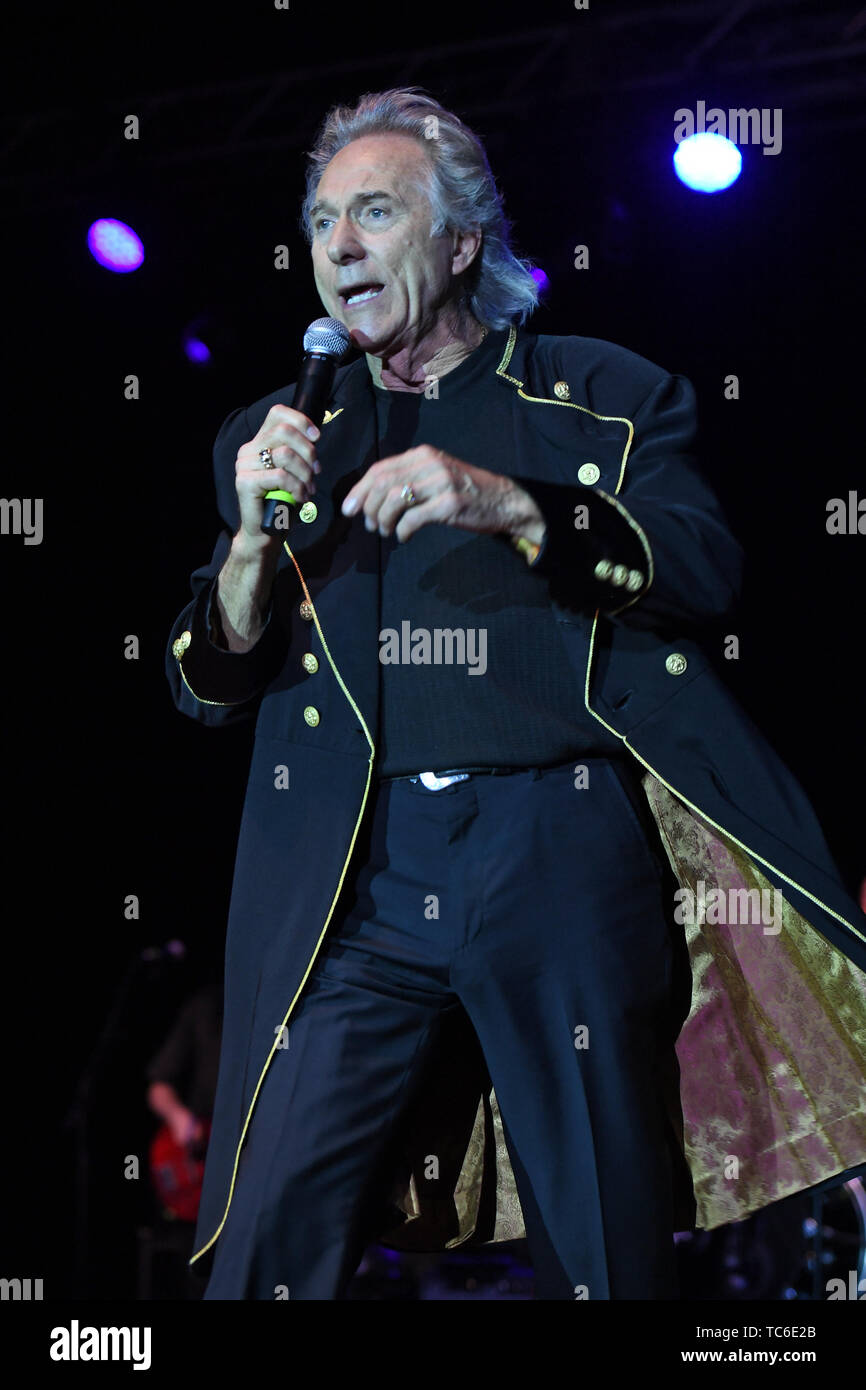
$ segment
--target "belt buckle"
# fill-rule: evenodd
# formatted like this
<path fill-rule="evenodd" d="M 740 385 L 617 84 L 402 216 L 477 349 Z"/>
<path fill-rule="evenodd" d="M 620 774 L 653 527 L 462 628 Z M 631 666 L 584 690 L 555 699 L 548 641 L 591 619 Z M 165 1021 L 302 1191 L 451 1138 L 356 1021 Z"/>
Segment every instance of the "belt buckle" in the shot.
<path fill-rule="evenodd" d="M 447 776 L 439 777 L 431 771 L 426 771 L 419 774 L 419 779 L 426 788 L 432 791 L 437 791 L 455 782 L 468 780 L 470 773 L 457 773 Z"/>

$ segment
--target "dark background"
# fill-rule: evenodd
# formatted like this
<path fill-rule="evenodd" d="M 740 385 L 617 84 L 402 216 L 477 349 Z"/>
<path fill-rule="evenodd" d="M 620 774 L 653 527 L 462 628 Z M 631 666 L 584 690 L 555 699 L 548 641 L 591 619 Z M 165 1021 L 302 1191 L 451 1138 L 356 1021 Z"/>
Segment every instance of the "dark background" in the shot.
<path fill-rule="evenodd" d="M 210 557 L 218 526 L 211 485 L 210 445 L 226 414 L 294 379 L 304 326 L 321 313 L 298 223 L 305 153 L 330 104 L 417 82 L 481 134 L 515 226 L 517 250 L 545 269 L 551 285 L 530 329 L 609 338 L 692 380 L 699 394 L 706 466 L 750 557 L 745 600 L 726 630 L 740 635 L 740 661 L 724 663 L 731 686 L 809 791 L 851 892 L 866 872 L 863 838 L 863 537 L 826 535 L 827 500 L 865 486 L 861 426 L 862 93 L 866 19 L 856 4 L 597 4 L 587 12 L 545 0 L 515 14 L 484 4 L 355 7 L 349 12 L 293 2 L 287 13 L 249 0 L 217 10 L 195 4 L 122 8 L 111 14 L 41 6 L 6 43 L 0 159 L 6 305 L 3 496 L 45 498 L 43 545 L 2 536 L 4 669 L 2 763 L 4 782 L 6 1200 L 2 1274 L 49 1279 L 52 1295 L 83 1291 L 72 1257 L 75 1149 L 63 1120 L 125 977 L 130 985 L 91 1085 L 92 1264 L 86 1286 L 97 1298 L 132 1295 L 136 1223 L 148 1209 L 145 1184 L 123 1180 L 124 1156 L 144 1153 L 150 1132 L 142 1072 L 186 987 L 220 957 L 252 730 L 207 731 L 174 711 L 163 669 L 167 632 L 189 596 L 188 574 Z M 685 189 L 672 173 L 674 112 L 701 99 L 709 105 L 783 108 L 783 149 L 775 158 L 745 147 L 743 175 L 733 189 L 708 198 Z M 127 220 L 145 241 L 145 265 L 133 275 L 111 275 L 87 254 L 86 229 L 100 215 Z M 189 947 L 185 965 L 131 968 L 142 948 L 178 937 Z M 180 345 L 185 328 L 203 315 L 214 360 L 205 368 L 189 364 Z M 140 376 L 141 400 L 123 400 L 126 374 Z M 290 271 L 273 269 L 276 244 L 290 245 Z M 123 117 L 140 118 L 140 140 L 123 140 Z M 589 245 L 590 270 L 572 268 L 576 244 Z M 125 920 L 124 897 L 140 895 L 141 919 Z M 126 635 L 140 637 L 140 660 L 123 659 Z M 739 376 L 740 400 L 724 400 L 724 377 Z"/>

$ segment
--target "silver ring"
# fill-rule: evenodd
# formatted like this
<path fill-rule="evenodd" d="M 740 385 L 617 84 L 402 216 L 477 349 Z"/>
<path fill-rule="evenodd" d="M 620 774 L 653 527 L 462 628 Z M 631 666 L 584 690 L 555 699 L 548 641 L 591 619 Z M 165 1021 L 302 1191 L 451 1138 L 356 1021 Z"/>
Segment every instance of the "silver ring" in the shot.
<path fill-rule="evenodd" d="M 272 452 L 270 448 L 264 447 L 259 453 L 260 466 L 267 469 L 273 469 L 277 467 L 272 460 Z"/>
<path fill-rule="evenodd" d="M 417 500 L 413 491 L 410 485 L 404 485 L 400 495 L 400 500 L 406 502 L 408 507 L 410 507 L 416 504 Z"/>

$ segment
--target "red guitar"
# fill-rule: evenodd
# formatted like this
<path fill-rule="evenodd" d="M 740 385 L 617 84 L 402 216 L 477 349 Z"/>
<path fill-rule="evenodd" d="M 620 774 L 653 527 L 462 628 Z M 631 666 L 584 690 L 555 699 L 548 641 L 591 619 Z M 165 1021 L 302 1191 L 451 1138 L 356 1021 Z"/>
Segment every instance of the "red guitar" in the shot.
<path fill-rule="evenodd" d="M 149 1164 L 152 1183 L 163 1208 L 177 1219 L 191 1222 L 196 1220 L 201 1194 L 204 1169 L 204 1157 L 210 1133 L 210 1121 L 199 1120 L 201 1134 L 186 1145 L 179 1144 L 174 1138 L 168 1125 L 162 1125 L 151 1142 L 149 1153 Z"/>

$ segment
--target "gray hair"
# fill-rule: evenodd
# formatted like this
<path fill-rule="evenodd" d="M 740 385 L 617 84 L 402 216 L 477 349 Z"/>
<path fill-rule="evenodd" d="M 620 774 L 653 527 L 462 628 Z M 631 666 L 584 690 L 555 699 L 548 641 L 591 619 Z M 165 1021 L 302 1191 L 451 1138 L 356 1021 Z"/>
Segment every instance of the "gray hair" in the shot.
<path fill-rule="evenodd" d="M 464 232 L 480 227 L 482 246 L 463 276 L 463 303 L 478 322 L 492 330 L 523 322 L 538 304 L 539 293 L 530 261 L 517 258 L 510 247 L 511 228 L 481 141 L 459 118 L 417 87 L 364 94 L 355 107 L 335 106 L 328 113 L 309 154 L 301 226 L 309 243 L 314 237 L 311 215 L 318 183 L 327 164 L 346 144 L 367 134 L 406 133 L 418 141 L 430 160 L 431 176 L 424 182 L 433 217 L 431 235 L 438 236 L 449 230 Z"/>

